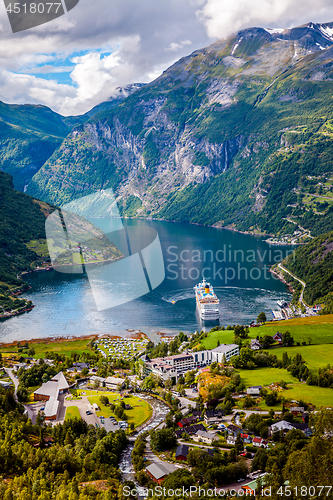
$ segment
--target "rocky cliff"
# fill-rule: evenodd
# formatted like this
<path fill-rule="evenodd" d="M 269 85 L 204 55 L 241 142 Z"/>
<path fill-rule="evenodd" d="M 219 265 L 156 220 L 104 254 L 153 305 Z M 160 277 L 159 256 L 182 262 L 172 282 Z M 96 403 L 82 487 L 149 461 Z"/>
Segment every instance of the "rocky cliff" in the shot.
<path fill-rule="evenodd" d="M 331 170 L 328 160 L 333 153 L 331 120 L 333 119 L 330 101 L 333 89 L 333 23 L 320 25 L 310 24 L 286 31 L 255 28 L 241 31 L 225 40 L 221 40 L 180 60 L 153 82 L 136 91 L 115 108 L 101 111 L 86 123 L 75 128 L 34 177 L 28 188 L 30 194 L 55 204 L 62 204 L 100 189 L 113 188 L 118 197 L 120 208 L 129 215 L 150 216 L 236 227 L 243 230 L 274 232 L 291 232 L 302 222 L 320 232 L 323 228 L 319 213 L 329 214 L 330 205 L 320 212 L 310 204 L 307 208 L 300 193 L 305 192 L 309 175 L 319 179 L 313 190 L 319 190 L 320 179 L 328 181 Z M 324 149 L 326 157 L 320 155 Z"/>

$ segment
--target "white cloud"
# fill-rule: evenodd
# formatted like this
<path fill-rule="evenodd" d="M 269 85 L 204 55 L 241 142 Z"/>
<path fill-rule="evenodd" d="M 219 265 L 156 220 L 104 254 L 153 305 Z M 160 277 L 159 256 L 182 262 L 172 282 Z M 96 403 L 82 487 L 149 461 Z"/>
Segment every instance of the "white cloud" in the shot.
<path fill-rule="evenodd" d="M 18 74 L 10 72 L 6 70 L 2 70 L 0 73 L 1 88 L 0 89 L 0 99 L 6 102 L 15 103 L 24 99 L 24 102 L 38 103 L 58 109 L 62 106 L 64 99 L 68 98 L 75 99 L 75 89 L 69 85 L 65 85 L 59 84 L 55 81 L 38 78 L 32 75 Z"/>
<path fill-rule="evenodd" d="M 13 35 L 11 31 L 3 4 L 0 0 L 0 76 L 2 71 L 7 71 L 6 79 L 0 82 L 0 94 L 5 102 L 30 103 L 40 102 L 47 104 L 55 110 L 67 114 L 77 114 L 85 112 L 95 105 L 111 96 L 115 88 L 130 83 L 150 81 L 180 57 L 188 53 L 189 39 L 195 33 L 193 45 L 196 49 L 205 46 L 210 41 L 204 26 L 197 18 L 196 11 L 201 4 L 194 0 L 160 0 L 156 3 L 151 0 L 99 0 L 95 2 L 88 0 L 81 0 L 77 7 L 64 16 L 50 23 Z M 59 82 L 59 93 L 57 98 L 57 84 L 55 77 L 60 78 L 58 66 L 68 66 L 68 59 L 73 60 L 74 68 L 70 76 L 74 85 L 64 85 Z M 35 78 L 30 80 L 15 78 L 17 74 L 32 77 L 35 69 Z M 42 69 L 43 65 L 50 65 L 49 75 Z M 23 81 L 30 83 L 24 91 Z M 6 86 L 10 77 L 11 87 Z M 49 78 L 40 78 L 41 73 Z M 69 82 L 68 73 L 64 81 Z"/>
<path fill-rule="evenodd" d="M 213 38 L 223 38 L 238 30 L 254 26 L 263 27 L 280 27 L 289 28 L 304 24 L 310 21 L 315 22 L 329 22 L 333 21 L 332 0 L 318 0 L 314 3 L 313 0 L 207 0 L 203 6 L 197 12 L 198 17 L 206 26 L 208 35 Z"/>
<path fill-rule="evenodd" d="M 94 2 L 90 0 L 81 0 L 77 7 L 64 16 L 52 22 L 21 33 L 13 34 L 3 4 L 0 0 L 0 98 L 5 102 L 28 103 L 42 103 L 66 115 L 83 113 L 112 95 L 116 87 L 137 82 L 147 82 L 155 78 L 172 63 L 191 52 L 207 45 L 217 38 L 222 38 L 240 29 L 252 26 L 275 27 L 292 27 L 309 21 L 320 22 L 333 21 L 332 0 L 242 0 L 124 0 L 100 0 Z M 66 72 L 63 79 L 59 73 L 61 68 Z"/>
<path fill-rule="evenodd" d="M 169 46 L 169 47 L 165 49 L 166 51 L 177 52 L 187 46 L 192 45 L 192 42 L 189 40 L 184 40 L 178 43 L 176 42 L 172 42 Z"/>

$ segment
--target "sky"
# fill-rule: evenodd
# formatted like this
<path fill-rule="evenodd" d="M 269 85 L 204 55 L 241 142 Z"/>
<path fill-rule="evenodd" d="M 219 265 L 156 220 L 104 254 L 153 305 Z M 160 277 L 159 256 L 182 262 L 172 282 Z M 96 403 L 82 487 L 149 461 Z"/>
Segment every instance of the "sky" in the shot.
<path fill-rule="evenodd" d="M 11 30 L 4 3 L 0 0 L 0 100 L 7 103 L 26 104 L 43 104 L 64 115 L 76 115 L 85 113 L 93 107 L 115 95 L 117 87 L 140 82 L 149 82 L 157 77 L 168 67 L 182 57 L 242 29 L 254 26 L 277 28 L 288 28 L 311 22 L 333 22 L 333 0 L 81 0 L 75 8 L 61 17 L 43 25 L 13 34 Z"/>

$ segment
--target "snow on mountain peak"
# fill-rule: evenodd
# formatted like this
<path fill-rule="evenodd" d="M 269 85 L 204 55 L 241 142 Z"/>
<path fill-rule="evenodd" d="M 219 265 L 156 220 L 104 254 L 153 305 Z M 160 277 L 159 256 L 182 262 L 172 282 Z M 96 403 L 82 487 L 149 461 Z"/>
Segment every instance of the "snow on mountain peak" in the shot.
<path fill-rule="evenodd" d="M 326 25 L 319 25 L 319 29 L 323 36 L 328 39 L 332 41 L 333 41 L 333 28 L 329 27 Z"/>
<path fill-rule="evenodd" d="M 284 32 L 286 30 L 283 28 L 265 28 L 266 31 L 271 34 L 279 34 Z"/>

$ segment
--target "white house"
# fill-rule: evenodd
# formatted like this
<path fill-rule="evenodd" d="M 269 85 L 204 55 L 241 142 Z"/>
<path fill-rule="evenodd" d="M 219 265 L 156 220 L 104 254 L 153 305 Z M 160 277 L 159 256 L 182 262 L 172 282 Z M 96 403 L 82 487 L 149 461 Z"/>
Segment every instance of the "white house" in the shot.
<path fill-rule="evenodd" d="M 267 441 L 263 439 L 258 437 L 254 437 L 252 443 L 252 444 L 254 447 L 263 448 L 268 448 L 268 443 Z"/>
<path fill-rule="evenodd" d="M 252 386 L 247 389 L 247 395 L 259 396 L 260 392 L 260 391 L 262 388 L 262 386 Z"/>
<path fill-rule="evenodd" d="M 253 350 L 260 350 L 262 347 L 260 343 L 257 339 L 252 339 L 251 342 L 250 348 Z"/>
<path fill-rule="evenodd" d="M 236 437 L 232 435 L 228 435 L 227 440 L 227 444 L 231 445 L 235 445 L 236 441 Z"/>
<path fill-rule="evenodd" d="M 113 377 L 110 376 L 105 379 L 105 387 L 106 387 L 114 391 L 117 391 L 119 386 L 120 387 L 123 388 L 125 385 L 125 379 L 121 378 Z"/>
<path fill-rule="evenodd" d="M 218 436 L 216 432 L 207 432 L 199 430 L 200 431 L 197 431 L 195 435 L 193 435 L 192 439 L 197 442 L 202 442 L 211 445 L 214 441 L 218 439 Z"/>

